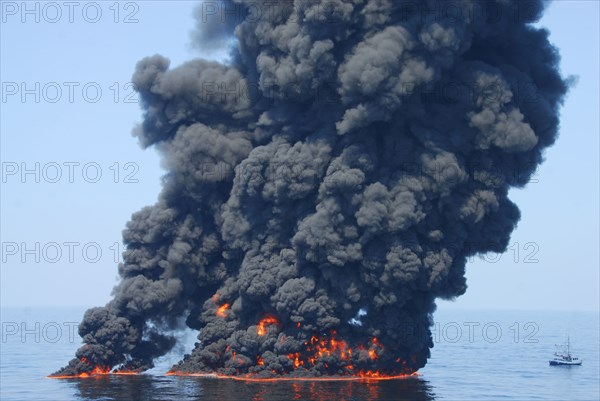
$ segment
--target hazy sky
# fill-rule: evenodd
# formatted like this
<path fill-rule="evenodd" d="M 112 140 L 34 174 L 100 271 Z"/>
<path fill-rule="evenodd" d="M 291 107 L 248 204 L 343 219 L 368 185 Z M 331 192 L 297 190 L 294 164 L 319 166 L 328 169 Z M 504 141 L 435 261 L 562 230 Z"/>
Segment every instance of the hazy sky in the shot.
<path fill-rule="evenodd" d="M 171 67 L 203 54 L 190 47 L 190 32 L 195 24 L 191 14 L 196 2 L 137 1 L 112 6 L 113 2 L 78 2 L 74 9 L 45 7 L 43 3 L 28 3 L 29 14 L 16 2 L 2 2 L 1 47 L 1 146 L 2 168 L 1 214 L 2 256 L 0 297 L 1 305 L 66 305 L 89 306 L 105 304 L 117 279 L 117 263 L 121 249 L 121 231 L 132 213 L 155 201 L 160 189 L 161 165 L 155 150 L 142 150 L 129 132 L 142 115 L 136 97 L 128 83 L 137 60 L 157 52 L 171 59 Z M 546 153 L 547 159 L 528 188 L 510 193 L 524 216 L 511 238 L 511 247 L 505 254 L 477 257 L 467 266 L 468 292 L 453 302 L 439 303 L 444 308 L 599 310 L 599 301 L 599 79 L 599 2 L 566 0 L 553 2 L 540 24 L 551 31 L 551 40 L 561 51 L 563 74 L 578 76 L 578 83 L 569 94 L 562 112 L 561 134 L 557 144 Z"/>

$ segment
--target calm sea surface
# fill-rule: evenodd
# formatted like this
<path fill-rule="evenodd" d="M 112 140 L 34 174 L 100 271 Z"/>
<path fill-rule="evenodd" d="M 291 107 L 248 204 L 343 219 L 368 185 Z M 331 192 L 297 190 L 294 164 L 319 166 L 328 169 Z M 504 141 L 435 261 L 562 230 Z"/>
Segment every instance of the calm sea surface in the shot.
<path fill-rule="evenodd" d="M 159 361 L 156 368 L 144 375 L 135 376 L 56 380 L 44 377 L 66 364 L 81 343 L 75 328 L 83 313 L 83 309 L 2 308 L 1 313 L 2 329 L 0 371 L 0 401 L 84 400 L 157 401 L 216 400 L 220 401 L 269 400 L 275 401 L 296 400 L 333 400 L 337 401 L 384 400 L 600 400 L 599 313 L 480 311 L 436 311 L 432 357 L 419 376 L 402 380 L 367 382 L 300 382 L 252 383 L 213 379 L 167 377 L 162 374 L 187 351 L 191 349 L 195 339 L 192 333 L 182 339 L 182 346 L 172 354 Z M 549 367 L 548 361 L 554 351 L 554 344 L 564 343 L 567 334 L 571 337 L 572 352 L 583 359 L 583 367 Z"/>

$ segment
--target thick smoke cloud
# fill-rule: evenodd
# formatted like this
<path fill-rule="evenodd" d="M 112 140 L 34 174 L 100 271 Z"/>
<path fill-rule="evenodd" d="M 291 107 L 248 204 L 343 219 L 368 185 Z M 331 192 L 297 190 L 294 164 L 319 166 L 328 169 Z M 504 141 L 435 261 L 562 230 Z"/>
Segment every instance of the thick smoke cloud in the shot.
<path fill-rule="evenodd" d="M 509 188 L 525 185 L 558 135 L 558 111 L 569 85 L 558 73 L 558 53 L 548 42 L 548 31 L 531 25 L 542 16 L 542 1 L 399 1 L 385 0 L 277 1 L 238 0 L 204 3 L 197 9 L 199 46 L 221 46 L 237 38 L 229 65 L 197 59 L 171 69 L 168 59 L 157 55 L 140 60 L 132 77 L 143 102 L 144 121 L 134 132 L 144 147 L 156 146 L 168 171 L 157 203 L 134 214 L 123 233 L 127 248 L 113 300 L 104 307 L 88 310 L 79 329 L 85 344 L 61 374 L 88 372 L 96 365 L 139 371 L 149 368 L 155 358 L 168 352 L 176 342 L 172 333 L 184 324 L 200 331 L 196 348 L 173 370 L 184 372 L 305 376 L 410 373 L 425 365 L 433 344 L 429 329 L 436 298 L 459 297 L 467 288 L 464 275 L 467 257 L 479 253 L 504 251 L 521 213 L 508 197 Z"/>

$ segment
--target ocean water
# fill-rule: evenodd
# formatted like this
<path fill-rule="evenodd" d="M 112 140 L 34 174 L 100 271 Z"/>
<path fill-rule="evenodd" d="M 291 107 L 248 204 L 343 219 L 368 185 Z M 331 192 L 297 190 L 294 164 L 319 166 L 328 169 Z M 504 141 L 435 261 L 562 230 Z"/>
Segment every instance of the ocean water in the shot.
<path fill-rule="evenodd" d="M 182 339 L 182 346 L 158 362 L 157 367 L 142 376 L 111 376 L 81 379 L 47 379 L 47 375 L 64 365 L 74 354 L 80 343 L 76 328 L 84 309 L 72 308 L 1 308 L 2 333 L 0 355 L 0 401 L 86 400 L 119 401 L 175 401 L 198 400 L 243 401 L 329 400 L 342 401 L 379 400 L 600 400 L 600 346 L 598 313 L 475 311 L 440 310 L 435 314 L 434 347 L 428 364 L 417 376 L 399 380 L 352 382 L 289 382 L 261 383 L 202 378 L 168 377 L 163 373 L 186 352 L 190 350 L 194 341 L 193 333 Z M 548 363 L 557 344 L 563 343 L 570 335 L 572 352 L 584 361 L 580 367 L 550 367 Z"/>

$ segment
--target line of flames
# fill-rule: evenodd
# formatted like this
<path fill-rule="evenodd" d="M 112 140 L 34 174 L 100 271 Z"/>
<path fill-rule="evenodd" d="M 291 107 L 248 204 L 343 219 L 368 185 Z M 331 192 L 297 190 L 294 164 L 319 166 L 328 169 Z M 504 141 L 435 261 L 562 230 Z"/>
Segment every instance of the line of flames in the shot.
<path fill-rule="evenodd" d="M 315 366 L 319 359 L 334 353 L 343 361 L 350 361 L 353 355 L 353 348 L 348 346 L 346 342 L 337 338 L 337 331 L 331 331 L 328 338 L 320 338 L 314 335 L 308 340 L 304 342 L 305 350 L 301 352 L 290 353 L 286 356 L 291 360 L 295 370 L 310 365 Z M 236 380 L 267 381 L 288 380 L 320 380 L 324 381 L 339 380 L 388 380 L 408 377 L 416 375 L 416 372 L 408 374 L 388 375 L 377 371 L 369 370 L 355 371 L 353 364 L 348 364 L 342 367 L 348 372 L 348 376 L 309 377 L 287 377 L 283 376 L 268 378 L 262 378 L 256 377 L 251 374 L 233 376 L 208 373 L 185 373 L 177 371 L 170 371 L 165 375 L 172 376 L 184 376 L 230 378 Z M 102 366 L 96 366 L 90 371 L 72 375 L 50 375 L 49 378 L 84 378 L 96 376 L 119 375 L 138 375 L 140 372 L 118 369 L 112 372 L 110 367 Z M 380 353 L 385 349 L 375 336 L 369 342 L 368 348 L 363 345 L 356 347 L 357 351 L 367 352 L 368 358 L 374 361 L 378 359 Z M 272 316 L 267 316 L 260 320 L 257 326 L 257 335 L 265 337 L 269 326 L 280 325 L 278 319 Z M 218 307 L 215 314 L 222 318 L 227 318 L 227 312 L 230 307 L 230 303 L 225 303 Z M 262 366 L 265 362 L 259 354 L 256 358 L 257 365 Z M 228 348 L 228 352 L 232 352 L 232 359 L 236 359 L 236 352 Z M 82 363 L 90 365 L 86 358 L 81 358 Z M 217 301 L 219 297 L 215 294 L 213 301 Z M 295 327 L 300 328 L 302 324 L 298 322 Z M 325 368 L 329 368 L 328 364 L 324 363 Z M 403 362 L 399 357 L 397 363 Z M 272 374 L 278 374 L 274 370 Z"/>
<path fill-rule="evenodd" d="M 46 377 L 51 378 L 60 379 L 71 378 L 83 378 L 103 376 L 113 375 L 122 376 L 131 376 L 141 374 L 136 371 L 130 371 L 119 369 L 112 371 L 110 367 L 98 365 L 99 366 L 94 366 L 92 370 L 88 372 L 82 372 L 78 374 L 70 375 L 50 375 Z M 83 363 L 91 367 L 91 363 L 87 361 L 88 360 L 84 357 L 79 360 Z"/>
<path fill-rule="evenodd" d="M 396 380 L 419 376 L 419 372 L 414 372 L 409 374 L 391 375 L 386 375 L 379 372 L 371 371 L 363 371 L 351 376 L 338 376 L 316 377 L 299 377 L 285 376 L 265 378 L 257 377 L 257 374 L 248 374 L 235 376 L 211 373 L 188 373 L 177 371 L 168 371 L 165 376 L 209 378 L 218 379 L 226 379 L 238 381 L 255 382 L 269 382 L 292 381 L 308 381 L 312 382 L 317 381 L 323 382 L 332 381 L 377 381 Z"/>
<path fill-rule="evenodd" d="M 166 376 L 189 377 L 211 378 L 220 379 L 228 379 L 238 381 L 261 382 L 294 381 L 366 381 L 377 380 L 379 381 L 403 379 L 418 376 L 418 372 L 414 372 L 409 374 L 393 375 L 386 375 L 373 371 L 362 371 L 352 376 L 305 377 L 288 377 L 284 376 L 269 378 L 260 378 L 255 375 L 249 374 L 238 376 L 225 375 L 212 373 L 188 373 L 176 371 L 170 371 L 165 374 Z M 95 369 L 90 373 L 85 372 L 75 375 L 61 375 L 55 376 L 51 375 L 47 378 L 60 379 L 86 378 L 99 377 L 106 377 L 111 375 L 124 376 L 136 376 L 141 374 L 136 372 L 113 372 L 107 371 L 101 368 Z"/>
<path fill-rule="evenodd" d="M 140 372 L 130 371 L 111 371 L 110 368 L 99 366 L 95 366 L 91 372 L 83 372 L 78 374 L 70 375 L 50 375 L 46 377 L 51 378 L 57 379 L 78 378 L 85 378 L 103 376 L 109 376 L 113 375 L 118 376 L 136 376 L 141 374 Z"/>

